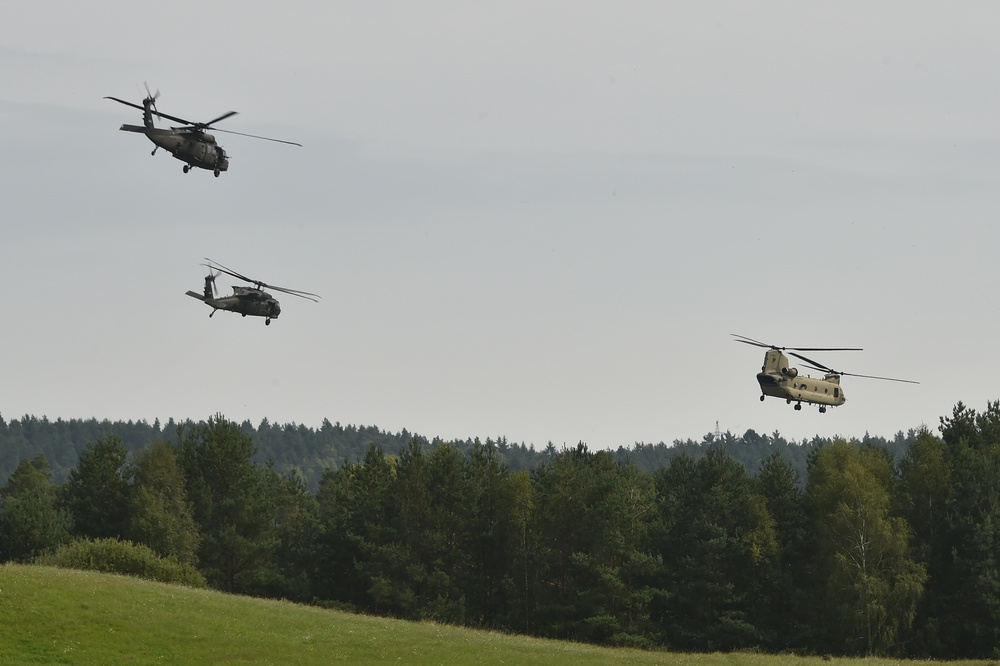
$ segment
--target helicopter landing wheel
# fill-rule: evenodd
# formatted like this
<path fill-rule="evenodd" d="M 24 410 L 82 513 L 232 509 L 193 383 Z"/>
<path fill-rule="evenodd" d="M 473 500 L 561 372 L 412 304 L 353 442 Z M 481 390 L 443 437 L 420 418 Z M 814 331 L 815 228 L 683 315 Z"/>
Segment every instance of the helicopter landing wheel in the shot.
<path fill-rule="evenodd" d="M 184 165 L 183 170 L 183 171 L 185 174 L 189 172 L 190 168 L 190 165 Z"/>
<path fill-rule="evenodd" d="M 762 394 L 760 397 L 760 401 L 763 402 L 765 399 L 765 395 Z"/>
<path fill-rule="evenodd" d="M 821 407 L 823 406 L 819 407 L 819 413 L 825 413 L 826 411 L 826 407 Z"/>
<path fill-rule="evenodd" d="M 271 322 L 271 319 L 266 319 L 265 324 L 265 325 L 269 326 Z"/>
<path fill-rule="evenodd" d="M 151 153 L 151 156 L 155 156 L 156 150 L 157 150 L 155 147 Z"/>
<path fill-rule="evenodd" d="M 214 171 L 214 175 L 217 179 L 220 175 L 220 171 L 219 169 L 215 169 Z"/>
<path fill-rule="evenodd" d="M 796 403 L 794 407 L 795 411 L 799 411 L 803 408 L 802 407 L 801 403 Z"/>

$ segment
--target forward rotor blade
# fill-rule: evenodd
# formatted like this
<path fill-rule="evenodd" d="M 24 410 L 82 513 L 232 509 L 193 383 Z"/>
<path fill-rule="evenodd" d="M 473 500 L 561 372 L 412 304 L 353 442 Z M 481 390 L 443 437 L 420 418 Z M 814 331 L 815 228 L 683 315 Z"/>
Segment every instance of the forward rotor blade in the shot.
<path fill-rule="evenodd" d="M 256 135 L 234 131 L 216 128 L 212 128 L 213 131 L 243 136 L 287 144 L 302 147 L 302 144 L 294 142 Z"/>
<path fill-rule="evenodd" d="M 766 348 L 771 348 L 772 346 L 741 335 L 735 334 L 730 334 L 734 337 L 738 339 L 734 341 L 740 342 L 751 345 Z"/>
<path fill-rule="evenodd" d="M 786 350 L 809 351 L 864 351 L 860 348 L 812 348 L 791 346 L 785 347 L 781 347 L 760 342 L 749 337 L 736 334 L 730 334 L 734 337 L 739 339 L 735 341 L 760 347 L 779 350 L 782 351 Z"/>

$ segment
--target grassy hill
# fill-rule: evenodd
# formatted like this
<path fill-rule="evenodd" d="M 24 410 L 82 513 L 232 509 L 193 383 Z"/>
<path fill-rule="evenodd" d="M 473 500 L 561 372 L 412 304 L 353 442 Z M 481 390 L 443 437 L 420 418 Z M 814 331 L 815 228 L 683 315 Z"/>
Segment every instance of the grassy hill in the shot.
<path fill-rule="evenodd" d="M 894 660 L 862 660 L 780 657 L 749 654 L 688 655 L 609 649 L 424 623 L 413 623 L 339 612 L 283 602 L 242 597 L 149 582 L 127 577 L 51 568 L 8 564 L 0 566 L 0 664 L 321 664 L 340 663 L 453 664 L 649 664 L 707 666 L 796 666 L 854 664 L 881 666 L 904 663 Z M 987 663 L 966 661 L 954 664 Z"/>

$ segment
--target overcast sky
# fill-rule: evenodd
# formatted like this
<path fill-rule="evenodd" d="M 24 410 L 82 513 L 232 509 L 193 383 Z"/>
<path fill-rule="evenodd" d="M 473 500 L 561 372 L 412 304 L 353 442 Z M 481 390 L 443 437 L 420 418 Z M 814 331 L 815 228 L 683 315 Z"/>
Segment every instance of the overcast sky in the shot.
<path fill-rule="evenodd" d="M 0 414 L 6 418 L 203 419 L 213 415 L 319 427 L 323 419 L 449 439 L 501 437 L 538 446 L 583 443 L 600 448 L 701 437 L 712 431 L 780 433 L 787 437 L 883 435 L 937 424 L 960 400 L 979 410 L 1000 396 L 997 214 L 1000 209 L 1000 40 L 995 39 L 1000 7 L 993 2 L 478 2 L 88 3 L 10 3 L 0 24 L 2 363 Z M 761 404 L 756 379 L 764 351 L 732 342 L 731 332 L 783 346 L 850 346 L 866 351 L 808 355 L 841 371 L 918 380 L 919 386 L 844 377 L 847 404 L 823 414 L 770 399 Z M 159 110 L 198 122 L 237 110 L 220 128 L 301 142 L 302 148 L 219 133 L 232 162 L 221 178 L 182 165 L 141 135 L 117 131 L 122 123 L 141 124 L 141 112 L 104 99 L 108 95 L 141 102 L 143 82 L 160 91 Z M 282 317 L 272 323 L 211 310 L 183 293 L 202 290 L 204 256 L 271 284 L 319 293 L 320 304 L 281 295 Z"/>

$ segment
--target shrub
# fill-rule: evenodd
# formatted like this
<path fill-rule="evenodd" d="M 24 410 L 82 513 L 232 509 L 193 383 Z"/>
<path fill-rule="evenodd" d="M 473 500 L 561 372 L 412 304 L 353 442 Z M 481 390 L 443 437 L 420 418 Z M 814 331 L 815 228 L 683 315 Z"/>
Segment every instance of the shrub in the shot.
<path fill-rule="evenodd" d="M 166 583 L 176 583 L 192 587 L 206 587 L 206 580 L 193 566 L 181 563 L 175 559 L 161 557 L 145 545 L 111 538 L 101 539 L 81 539 L 59 547 L 54 553 L 37 557 L 35 563 L 42 565 L 128 575 Z"/>

